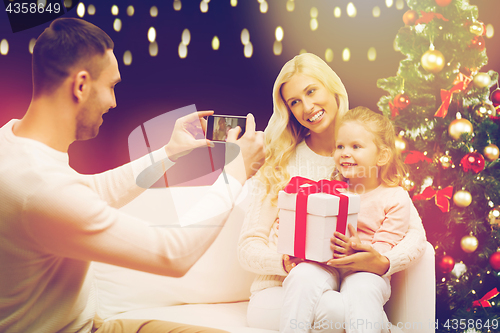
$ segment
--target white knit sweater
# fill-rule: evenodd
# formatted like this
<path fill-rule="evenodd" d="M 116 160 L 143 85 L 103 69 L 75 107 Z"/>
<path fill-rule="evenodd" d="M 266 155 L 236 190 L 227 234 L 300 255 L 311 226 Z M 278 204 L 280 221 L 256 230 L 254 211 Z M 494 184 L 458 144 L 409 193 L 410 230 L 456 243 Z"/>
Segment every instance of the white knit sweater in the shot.
<path fill-rule="evenodd" d="M 15 136 L 11 130 L 16 119 L 0 128 L 0 333 L 21 333 L 90 332 L 96 309 L 96 297 L 91 274 L 87 274 L 90 261 L 98 261 L 167 276 L 175 272 L 172 267 L 187 267 L 203 254 L 218 234 L 221 228 L 152 228 L 142 221 L 122 213 L 117 209 L 129 202 L 145 190 L 136 185 L 137 172 L 153 164 L 150 155 L 113 170 L 95 175 L 80 175 L 68 165 L 68 154 L 53 149 L 37 141 Z M 238 181 L 228 175 L 229 184 L 225 183 L 223 177 L 219 178 L 205 197 L 194 208 L 194 212 L 183 217 L 202 220 L 209 214 L 213 219 L 204 223 L 220 225 L 228 216 L 233 204 L 232 198 L 236 198 L 242 187 Z M 164 160 L 159 169 L 151 168 L 151 181 L 158 179 L 167 167 L 173 166 L 163 148 L 152 153 L 154 161 Z"/>
<path fill-rule="evenodd" d="M 276 244 L 276 219 L 278 215 L 278 208 L 271 204 L 271 199 L 268 194 L 264 199 L 262 195 L 265 191 L 264 184 L 258 181 L 253 181 L 252 196 L 250 206 L 243 224 L 239 241 L 238 251 L 239 261 L 244 268 L 258 274 L 250 290 L 254 292 L 264 289 L 281 285 L 287 274 L 283 267 L 282 260 L 282 254 L 277 253 Z M 403 240 L 392 249 L 384 254 L 390 261 L 390 268 L 384 276 L 389 276 L 408 267 L 411 263 L 422 255 L 426 244 L 425 232 L 421 220 L 415 208 L 412 204 L 411 215 L 409 229 Z M 289 162 L 287 169 L 291 176 L 301 176 L 317 181 L 321 179 L 329 179 L 334 169 L 334 162 L 333 157 L 326 157 L 317 154 L 308 147 L 303 140 L 297 147 Z"/>

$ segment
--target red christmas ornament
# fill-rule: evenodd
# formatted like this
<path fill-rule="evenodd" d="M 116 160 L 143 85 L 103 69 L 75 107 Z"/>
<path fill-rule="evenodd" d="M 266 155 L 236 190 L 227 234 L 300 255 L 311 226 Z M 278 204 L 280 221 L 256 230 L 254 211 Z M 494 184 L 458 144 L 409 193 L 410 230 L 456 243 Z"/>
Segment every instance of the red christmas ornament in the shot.
<path fill-rule="evenodd" d="M 474 49 L 474 48 L 480 50 L 478 51 L 483 51 L 485 48 L 485 42 L 483 37 L 481 36 L 477 36 L 473 38 L 469 45 L 469 48 Z"/>
<path fill-rule="evenodd" d="M 407 26 L 414 25 L 417 20 L 419 17 L 418 13 L 414 10 L 408 10 L 403 16 L 403 21 Z"/>
<path fill-rule="evenodd" d="M 489 261 L 489 262 L 491 266 L 495 271 L 499 271 L 500 269 L 500 251 L 497 251 L 490 256 Z"/>
<path fill-rule="evenodd" d="M 483 156 L 479 153 L 478 152 L 475 152 L 467 154 L 462 158 L 461 163 L 462 168 L 465 172 L 472 171 L 475 173 L 477 173 L 483 170 L 485 166 L 485 160 Z"/>
<path fill-rule="evenodd" d="M 449 5 L 452 1 L 453 0 L 436 0 L 436 4 L 441 7 L 444 7 Z"/>
<path fill-rule="evenodd" d="M 451 272 L 453 270 L 455 263 L 454 258 L 448 255 L 446 255 L 442 257 L 438 264 L 438 266 L 441 272 L 446 274 Z"/>
<path fill-rule="evenodd" d="M 492 102 L 492 103 L 495 107 L 500 105 L 500 88 L 498 88 L 492 92 L 490 98 Z"/>
<path fill-rule="evenodd" d="M 410 101 L 407 95 L 405 94 L 397 94 L 393 101 L 394 105 L 394 106 L 402 110 L 406 108 L 410 103 Z"/>

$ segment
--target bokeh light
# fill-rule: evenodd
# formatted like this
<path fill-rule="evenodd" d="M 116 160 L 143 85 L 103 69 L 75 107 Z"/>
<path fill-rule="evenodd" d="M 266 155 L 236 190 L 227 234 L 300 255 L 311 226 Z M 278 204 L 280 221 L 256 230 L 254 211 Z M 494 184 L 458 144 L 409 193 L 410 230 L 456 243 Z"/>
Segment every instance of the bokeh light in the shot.
<path fill-rule="evenodd" d="M 317 18 L 318 16 L 318 9 L 316 7 L 312 7 L 310 11 L 310 14 L 311 18 Z"/>
<path fill-rule="evenodd" d="M 376 59 L 376 51 L 375 47 L 370 47 L 368 51 L 368 55 L 367 53 L 368 59 L 370 61 L 375 61 Z"/>
<path fill-rule="evenodd" d="M 178 49 L 178 53 L 180 58 L 183 59 L 187 57 L 188 49 L 187 51 L 187 46 L 183 43 L 181 42 L 179 45 Z"/>
<path fill-rule="evenodd" d="M 114 5 L 111 7 L 111 11 L 112 15 L 117 16 L 119 13 L 119 9 L 117 5 Z"/>
<path fill-rule="evenodd" d="M 337 6 L 336 8 L 335 6 L 333 13 L 334 13 L 334 17 L 337 18 L 339 18 L 341 15 L 341 8 Z"/>
<path fill-rule="evenodd" d="M 114 30 L 118 32 L 120 31 L 122 27 L 122 23 L 120 19 L 118 18 L 117 17 L 114 21 L 113 26 Z"/>
<path fill-rule="evenodd" d="M 302 54 L 307 53 L 307 50 L 305 49 L 301 49 L 299 52 L 299 54 Z"/>
<path fill-rule="evenodd" d="M 403 0 L 396 0 L 396 7 L 398 10 L 402 10 L 403 9 L 405 5 L 405 1 Z"/>
<path fill-rule="evenodd" d="M 180 11 L 182 7 L 182 4 L 180 0 L 174 0 L 173 7 L 175 11 Z"/>
<path fill-rule="evenodd" d="M 253 52 L 253 46 L 251 42 L 248 42 L 244 47 L 244 55 L 246 58 L 250 58 L 252 56 Z"/>
<path fill-rule="evenodd" d="M 207 2 L 203 0 L 200 3 L 200 10 L 203 14 L 204 13 L 208 12 L 209 7 Z"/>
<path fill-rule="evenodd" d="M 71 1 L 73 0 L 64 0 L 64 3 L 63 3 L 66 8 L 68 8 L 72 7 L 73 2 Z"/>
<path fill-rule="evenodd" d="M 87 10 L 88 14 L 92 16 L 93 15 L 95 15 L 96 11 L 96 9 L 94 5 L 92 4 L 88 6 Z"/>
<path fill-rule="evenodd" d="M 283 40 L 284 34 L 283 28 L 280 26 L 278 26 L 275 31 L 275 37 L 277 41 L 281 42 Z"/>
<path fill-rule="evenodd" d="M 387 7 L 389 8 L 392 7 L 393 3 L 393 0 L 386 0 L 385 2 Z"/>
<path fill-rule="evenodd" d="M 317 19 L 315 18 L 311 18 L 310 23 L 310 27 L 312 31 L 314 31 L 318 29 L 319 24 Z"/>
<path fill-rule="evenodd" d="M 343 52 L 342 53 L 342 57 L 343 61 L 347 62 L 348 61 L 350 60 L 350 55 L 351 57 L 350 50 L 349 48 L 344 48 Z"/>
<path fill-rule="evenodd" d="M 334 58 L 334 53 L 332 49 L 331 48 L 327 48 L 325 52 L 325 60 L 328 62 L 332 62 Z"/>
<path fill-rule="evenodd" d="M 288 0 L 286 4 L 286 7 L 287 11 L 291 12 L 294 11 L 295 7 L 295 2 L 292 0 Z"/>
<path fill-rule="evenodd" d="M 351 1 L 350 3 L 348 3 L 346 10 L 348 16 L 351 17 L 355 17 L 357 14 L 357 10 L 355 6 Z"/>
<path fill-rule="evenodd" d="M 7 55 L 9 51 L 9 45 L 7 40 L 6 39 L 2 39 L 0 42 L 0 54 L 3 55 Z"/>
<path fill-rule="evenodd" d="M 250 36 L 249 31 L 245 28 L 244 28 L 241 33 L 241 36 L 240 36 L 242 44 L 244 45 L 248 44 L 250 40 Z"/>
<path fill-rule="evenodd" d="M 232 7 L 236 7 L 238 2 L 236 1 L 238 0 L 231 0 L 230 3 Z"/>
<path fill-rule="evenodd" d="M 152 6 L 150 9 L 150 16 L 153 17 L 157 17 L 158 15 L 158 8 L 156 6 Z"/>
<path fill-rule="evenodd" d="M 150 56 L 154 57 L 158 55 L 158 45 L 156 41 L 155 41 L 151 43 L 150 42 L 149 48 L 149 52 Z"/>
<path fill-rule="evenodd" d="M 486 27 L 486 37 L 488 38 L 492 38 L 494 35 L 494 28 L 492 24 L 488 24 Z"/>
<path fill-rule="evenodd" d="M 191 35 L 189 29 L 184 29 L 182 35 L 181 39 L 183 44 L 187 45 L 185 46 L 189 45 L 191 39 Z"/>
<path fill-rule="evenodd" d="M 149 42 L 153 43 L 156 39 L 156 31 L 154 27 L 150 27 L 148 31 L 148 34 L 147 34 Z"/>
<path fill-rule="evenodd" d="M 129 16 L 133 16 L 135 12 L 135 10 L 134 6 L 130 5 L 127 8 L 127 15 Z"/>
<path fill-rule="evenodd" d="M 268 3 L 266 1 L 262 1 L 260 4 L 260 12 L 262 13 L 266 13 L 268 10 Z"/>
<path fill-rule="evenodd" d="M 212 40 L 212 49 L 214 50 L 218 50 L 220 46 L 220 42 L 218 37 L 216 36 L 214 36 Z"/>
<path fill-rule="evenodd" d="M 376 18 L 380 17 L 381 11 L 379 6 L 375 6 L 372 11 L 372 12 L 373 17 L 377 17 Z"/>
<path fill-rule="evenodd" d="M 123 59 L 123 63 L 128 66 L 131 65 L 132 61 L 132 55 L 131 51 L 128 50 L 124 52 Z"/>
<path fill-rule="evenodd" d="M 83 18 L 85 14 L 85 6 L 84 4 L 80 2 L 77 7 L 76 9 L 77 15 L 81 18 Z"/>
<path fill-rule="evenodd" d="M 283 47 L 282 49 L 282 43 L 280 41 L 276 40 L 275 42 L 274 40 L 273 49 L 273 53 L 276 55 L 281 55 Z"/>

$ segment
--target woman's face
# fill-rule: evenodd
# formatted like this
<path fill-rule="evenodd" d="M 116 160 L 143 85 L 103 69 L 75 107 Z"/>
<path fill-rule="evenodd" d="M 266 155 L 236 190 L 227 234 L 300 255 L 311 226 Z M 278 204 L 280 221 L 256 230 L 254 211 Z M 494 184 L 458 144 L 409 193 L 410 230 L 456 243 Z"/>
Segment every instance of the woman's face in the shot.
<path fill-rule="evenodd" d="M 313 133 L 321 133 L 333 126 L 336 114 L 337 114 L 338 106 L 335 96 L 330 93 L 324 85 L 314 78 L 300 73 L 295 73 L 290 80 L 282 85 L 281 90 L 282 96 L 285 103 L 291 111 L 299 123 L 303 126 L 307 128 Z"/>

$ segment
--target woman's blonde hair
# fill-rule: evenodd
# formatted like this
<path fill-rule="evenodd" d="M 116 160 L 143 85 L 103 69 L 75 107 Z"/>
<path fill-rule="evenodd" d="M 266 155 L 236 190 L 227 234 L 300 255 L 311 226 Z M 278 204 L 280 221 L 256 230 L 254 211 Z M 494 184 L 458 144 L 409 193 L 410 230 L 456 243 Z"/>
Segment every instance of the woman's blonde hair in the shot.
<path fill-rule="evenodd" d="M 335 98 L 338 106 L 337 117 L 342 116 L 349 110 L 347 92 L 342 82 L 336 73 L 319 57 L 310 53 L 304 53 L 294 57 L 283 66 L 275 82 L 273 89 L 273 113 L 265 130 L 266 144 L 266 160 L 255 177 L 266 185 L 266 195 L 271 193 L 272 203 L 276 203 L 278 191 L 285 187 L 290 178 L 286 168 L 296 147 L 308 134 L 309 130 L 298 122 L 290 111 L 281 94 L 281 87 L 286 83 L 297 73 L 309 76 L 319 81 Z"/>
<path fill-rule="evenodd" d="M 395 130 L 389 118 L 381 114 L 375 112 L 365 107 L 359 106 L 352 109 L 336 122 L 336 128 L 335 132 L 336 136 L 339 128 L 346 123 L 351 122 L 356 122 L 362 125 L 365 129 L 373 134 L 374 138 L 374 142 L 379 151 L 386 149 L 389 153 L 390 157 L 387 163 L 379 168 L 379 178 L 384 185 L 389 186 L 400 186 L 405 187 L 404 180 L 407 171 L 406 166 L 403 162 L 400 154 L 395 145 L 395 141 L 396 137 Z M 336 178 L 344 180 L 338 172 Z"/>

